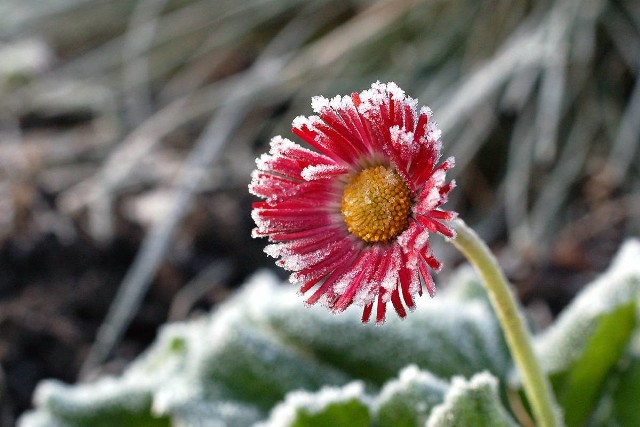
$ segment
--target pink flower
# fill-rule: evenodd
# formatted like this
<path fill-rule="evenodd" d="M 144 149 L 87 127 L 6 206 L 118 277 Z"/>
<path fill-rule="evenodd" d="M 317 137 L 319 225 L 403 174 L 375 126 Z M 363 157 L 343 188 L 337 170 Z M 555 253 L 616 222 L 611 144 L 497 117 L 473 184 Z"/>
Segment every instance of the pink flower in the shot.
<path fill-rule="evenodd" d="M 426 106 L 417 111 L 417 101 L 409 97 L 394 83 L 377 83 L 362 93 L 330 99 L 314 96 L 311 107 L 319 116 L 297 117 L 293 123 L 293 132 L 318 151 L 312 151 L 280 136 L 272 138 L 270 152 L 259 157 L 249 188 L 251 193 L 265 200 L 253 204 L 252 216 L 257 226 L 253 232 L 253 236 L 268 236 L 271 243 L 265 249 L 266 253 L 278 259 L 276 264 L 292 272 L 290 280 L 301 285 L 301 293 L 313 292 L 306 301 L 309 305 L 321 301 L 334 312 L 342 311 L 352 304 L 364 306 L 362 320 L 367 323 L 375 304 L 377 323 L 385 320 L 386 305 L 390 300 L 400 318 L 406 316 L 405 306 L 414 309 L 414 295 L 422 295 L 423 283 L 432 297 L 436 291 L 429 269 L 440 270 L 441 264 L 433 255 L 428 241 L 429 233 L 434 232 L 452 239 L 454 231 L 442 221 L 454 220 L 456 213 L 439 209 L 456 183 L 445 181 L 445 172 L 455 164 L 451 157 L 438 166 L 441 146 L 440 131 Z"/>

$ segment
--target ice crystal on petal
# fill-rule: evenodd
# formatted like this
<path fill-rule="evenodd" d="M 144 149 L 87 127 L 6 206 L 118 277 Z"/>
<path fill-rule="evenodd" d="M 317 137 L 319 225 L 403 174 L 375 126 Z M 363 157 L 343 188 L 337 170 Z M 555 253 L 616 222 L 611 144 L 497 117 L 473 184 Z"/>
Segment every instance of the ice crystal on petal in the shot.
<path fill-rule="evenodd" d="M 322 109 L 330 106 L 330 100 L 322 96 L 314 96 L 311 101 L 312 109 L 313 111 L 317 113 L 321 113 Z"/>
<path fill-rule="evenodd" d="M 446 182 L 446 171 L 454 166 L 451 158 L 440 165 L 441 133 L 428 107 L 418 108 L 418 101 L 410 97 L 396 84 L 376 82 L 360 93 L 330 98 L 319 96 L 312 98 L 312 109 L 317 115 L 295 117 L 292 132 L 310 145 L 311 150 L 279 136 L 272 139 L 270 152 L 258 158 L 249 188 L 251 193 L 265 200 L 254 204 L 252 215 L 257 227 L 251 235 L 269 238 L 272 243 L 264 251 L 277 259 L 276 264 L 292 272 L 290 281 L 298 283 L 302 294 L 310 292 L 309 303 L 325 303 L 332 311 L 341 311 L 351 304 L 363 305 L 363 322 L 374 316 L 378 324 L 385 320 L 387 303 L 391 302 L 400 317 L 414 307 L 414 296 L 422 294 L 424 285 L 432 296 L 435 288 L 429 271 L 440 267 L 429 246 L 429 236 L 434 232 L 450 238 L 454 231 L 445 223 L 456 216 L 441 209 L 454 185 Z"/>
<path fill-rule="evenodd" d="M 348 172 L 348 170 L 341 166 L 333 165 L 311 165 L 304 168 L 301 173 L 302 178 L 308 181 L 330 178 L 334 176 Z"/>
<path fill-rule="evenodd" d="M 405 92 L 393 82 L 391 82 L 386 85 L 381 85 L 380 90 L 384 91 L 386 90 L 391 96 L 391 97 L 396 99 L 397 100 L 403 100 L 405 97 Z"/>
<path fill-rule="evenodd" d="M 422 106 L 420 109 L 420 114 L 424 114 L 428 116 L 427 117 L 431 118 L 433 113 L 432 110 L 427 106 Z"/>

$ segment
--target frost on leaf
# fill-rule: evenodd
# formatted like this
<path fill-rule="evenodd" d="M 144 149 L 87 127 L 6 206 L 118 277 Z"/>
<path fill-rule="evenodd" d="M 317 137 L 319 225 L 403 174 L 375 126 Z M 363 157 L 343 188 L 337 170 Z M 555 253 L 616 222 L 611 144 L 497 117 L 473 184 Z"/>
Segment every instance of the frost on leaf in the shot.
<path fill-rule="evenodd" d="M 470 376 L 479 371 L 487 370 L 505 379 L 511 362 L 497 322 L 489 306 L 481 300 L 462 302 L 447 297 L 444 291 L 437 300 L 420 300 L 414 313 L 403 320 L 391 318 L 381 327 L 361 327 L 358 310 L 348 310 L 339 316 L 326 315 L 323 311 L 304 307 L 294 299 L 294 293 L 289 291 L 289 295 L 280 297 L 289 299 L 286 310 L 267 307 L 269 302 L 257 297 L 252 309 L 261 320 L 292 344 L 306 349 L 316 357 L 358 377 L 380 384 L 397 373 L 401 368 L 413 363 L 443 378 L 459 374 Z M 263 294 L 268 294 L 270 290 L 264 289 Z"/>
<path fill-rule="evenodd" d="M 272 411 L 269 418 L 266 422 L 259 424 L 255 427 L 287 427 L 313 425 L 318 426 L 347 427 L 366 427 L 370 425 L 369 397 L 365 395 L 363 382 L 353 382 L 342 387 L 325 387 L 316 392 L 300 391 L 290 392 L 282 403 L 278 404 Z"/>
<path fill-rule="evenodd" d="M 213 427 L 242 426 L 251 426 L 262 418 L 262 414 L 252 405 L 247 405 L 232 401 L 215 401 L 203 399 L 196 399 L 187 401 L 180 405 L 172 408 L 172 427 Z"/>
<path fill-rule="evenodd" d="M 434 407 L 442 402 L 449 386 L 448 383 L 427 371 L 422 371 L 414 365 L 410 365 L 401 371 L 398 378 L 388 382 L 382 389 L 375 404 L 377 427 L 406 427 L 423 426 Z"/>
<path fill-rule="evenodd" d="M 608 270 L 592 283 L 586 287 L 562 313 L 552 327 L 536 339 L 536 348 L 546 371 L 551 373 L 564 370 L 575 360 L 579 358 L 592 333 L 598 325 L 598 321 L 601 316 L 636 300 L 640 292 L 640 240 L 634 239 L 625 242 L 614 259 Z"/>
<path fill-rule="evenodd" d="M 434 409 L 426 424 L 426 427 L 474 427 L 481 426 L 504 427 L 516 427 L 517 425 L 500 401 L 497 390 L 497 379 L 488 373 L 484 372 L 475 375 L 468 381 L 461 377 L 454 377 L 443 403 Z"/>
<path fill-rule="evenodd" d="M 559 403 L 564 412 L 566 425 L 570 427 L 584 425 L 591 417 L 598 401 L 610 382 L 610 378 L 629 344 L 636 328 L 638 316 L 638 295 L 640 295 L 640 240 L 629 240 L 622 247 L 608 270 L 594 282 L 588 286 L 565 310 L 554 325 L 536 340 L 537 348 L 543 368 L 549 375 Z"/>
<path fill-rule="evenodd" d="M 226 395 L 238 401 L 253 402 L 263 409 L 267 409 L 282 398 L 287 391 L 296 388 L 314 389 L 324 384 L 343 384 L 349 377 L 324 363 L 311 357 L 301 349 L 292 346 L 263 325 L 256 323 L 250 314 L 251 306 L 261 297 L 255 293 L 259 286 L 268 285 L 276 294 L 280 287 L 271 276 L 262 275 L 253 279 L 254 286 L 226 305 L 212 318 L 207 345 L 202 347 L 194 359 L 198 378 L 201 382 L 218 384 Z"/>
<path fill-rule="evenodd" d="M 319 307 L 304 307 L 290 284 L 282 283 L 271 273 L 259 273 L 232 298 L 209 316 L 164 327 L 153 345 L 120 376 L 102 378 L 90 384 L 70 385 L 48 381 L 41 383 L 36 394 L 35 410 L 21 419 L 21 427 L 55 426 L 59 427 L 96 426 L 221 426 L 248 427 L 268 418 L 273 406 L 284 400 L 292 390 L 310 393 L 340 388 L 345 384 L 365 384 L 374 397 L 379 388 L 384 386 L 380 408 L 404 392 L 409 397 L 414 385 L 418 391 L 425 381 L 431 387 L 444 387 L 436 377 L 445 380 L 456 374 L 472 375 L 486 369 L 504 380 L 511 364 L 496 321 L 486 303 L 481 300 L 462 301 L 442 293 L 437 300 L 420 300 L 415 314 L 404 321 L 392 318 L 382 326 L 361 325 L 359 309 L 349 309 L 338 317 Z M 373 401 L 358 399 L 344 403 L 367 420 L 375 415 Z M 384 385 L 409 363 L 418 366 L 403 371 L 400 378 Z M 306 406 L 308 416 L 313 417 L 313 407 Z M 359 386 L 351 385 L 343 389 L 352 392 Z"/>

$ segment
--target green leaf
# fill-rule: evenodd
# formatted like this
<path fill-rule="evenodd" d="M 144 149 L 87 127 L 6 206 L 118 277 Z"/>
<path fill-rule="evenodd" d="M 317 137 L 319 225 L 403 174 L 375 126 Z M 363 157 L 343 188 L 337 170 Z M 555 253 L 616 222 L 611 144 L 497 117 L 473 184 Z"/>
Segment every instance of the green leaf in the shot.
<path fill-rule="evenodd" d="M 480 426 L 503 427 L 513 427 L 517 425 L 502 405 L 497 392 L 497 379 L 487 372 L 474 375 L 469 381 L 459 377 L 454 378 L 443 403 L 434 408 L 427 422 L 426 427 L 476 427 Z"/>
<path fill-rule="evenodd" d="M 594 408 L 611 368 L 617 363 L 625 348 L 636 323 L 636 304 L 632 302 L 612 312 L 601 316 L 596 327 L 584 348 L 581 358 L 575 360 L 570 370 L 553 376 L 552 380 L 555 387 L 559 403 L 564 410 L 566 426 L 579 426 L 584 425 Z"/>
<path fill-rule="evenodd" d="M 621 370 L 616 388 L 613 394 L 612 416 L 617 422 L 620 427 L 634 427 L 640 425 L 640 406 L 637 401 L 640 395 L 640 355 L 635 355 L 631 360 L 627 362 L 625 367 Z"/>
<path fill-rule="evenodd" d="M 637 261 L 640 257 L 640 241 L 629 241 L 623 247 L 608 271 L 582 292 L 562 314 L 556 324 L 535 340 L 544 370 L 549 374 L 560 405 L 564 411 L 566 424 L 570 427 L 584 425 L 592 414 L 601 395 L 614 366 L 618 363 L 636 327 L 637 311 L 637 300 L 640 290 L 640 266 Z"/>
<path fill-rule="evenodd" d="M 640 407 L 637 402 L 640 395 L 640 330 L 636 330 L 632 343 L 622 360 L 618 365 L 615 373 L 610 380 L 605 393 L 598 406 L 593 425 L 595 427 L 607 427 L 613 425 L 621 427 L 634 427 L 640 425 Z"/>

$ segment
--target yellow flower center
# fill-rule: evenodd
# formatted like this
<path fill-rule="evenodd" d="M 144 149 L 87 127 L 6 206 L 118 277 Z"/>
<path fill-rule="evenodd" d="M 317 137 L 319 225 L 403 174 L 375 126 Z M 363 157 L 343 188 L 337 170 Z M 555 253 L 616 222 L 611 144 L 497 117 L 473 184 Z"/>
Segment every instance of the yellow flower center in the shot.
<path fill-rule="evenodd" d="M 343 193 L 341 211 L 349 232 L 355 235 L 367 243 L 387 242 L 402 233 L 407 227 L 412 204 L 411 192 L 401 177 L 394 169 L 383 166 L 376 166 L 365 169 L 351 177 Z"/>

